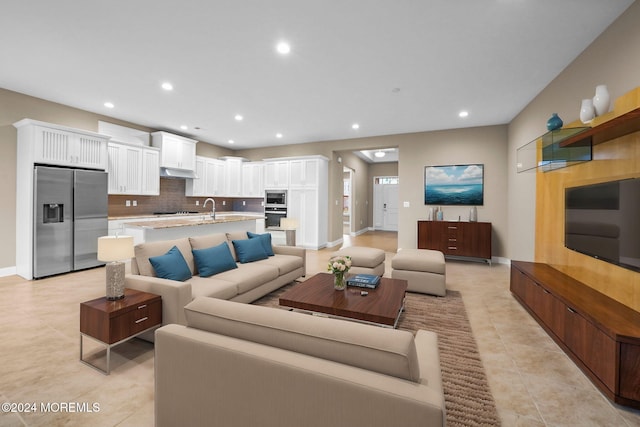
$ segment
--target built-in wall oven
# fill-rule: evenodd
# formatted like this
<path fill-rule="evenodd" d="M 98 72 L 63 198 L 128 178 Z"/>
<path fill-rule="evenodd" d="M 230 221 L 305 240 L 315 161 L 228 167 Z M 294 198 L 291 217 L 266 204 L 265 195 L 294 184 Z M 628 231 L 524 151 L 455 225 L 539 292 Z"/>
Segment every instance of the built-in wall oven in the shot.
<path fill-rule="evenodd" d="M 287 190 L 266 190 L 265 195 L 265 228 L 279 228 L 281 225 L 280 220 L 287 217 Z"/>

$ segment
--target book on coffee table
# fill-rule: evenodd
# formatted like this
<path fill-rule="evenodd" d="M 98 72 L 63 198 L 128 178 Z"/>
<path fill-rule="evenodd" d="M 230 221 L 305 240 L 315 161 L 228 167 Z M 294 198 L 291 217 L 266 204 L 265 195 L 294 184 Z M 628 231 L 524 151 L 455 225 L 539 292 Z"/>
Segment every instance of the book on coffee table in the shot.
<path fill-rule="evenodd" d="M 347 285 L 350 286 L 360 287 L 367 288 L 375 288 L 379 285 L 380 278 L 379 276 L 368 274 L 357 274 L 352 276 L 347 279 Z"/>

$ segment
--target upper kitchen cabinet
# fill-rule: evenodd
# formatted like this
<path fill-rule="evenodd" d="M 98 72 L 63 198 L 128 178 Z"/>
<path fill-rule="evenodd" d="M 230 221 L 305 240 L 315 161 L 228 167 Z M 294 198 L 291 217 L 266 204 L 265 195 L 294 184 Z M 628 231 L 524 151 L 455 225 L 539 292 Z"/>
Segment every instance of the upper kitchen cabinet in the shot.
<path fill-rule="evenodd" d="M 264 164 L 261 162 L 245 162 L 242 166 L 242 197 L 264 197 Z"/>
<path fill-rule="evenodd" d="M 152 145 L 160 149 L 160 167 L 165 168 L 186 170 L 191 171 L 195 171 L 196 163 L 196 147 L 197 141 L 187 138 L 161 131 L 152 133 Z"/>
<path fill-rule="evenodd" d="M 236 197 L 242 196 L 243 182 L 243 164 L 245 159 L 237 157 L 225 157 L 225 196 Z"/>
<path fill-rule="evenodd" d="M 292 159 L 290 162 L 290 188 L 311 188 L 319 186 L 320 172 L 323 166 L 323 162 L 327 163 L 326 160 L 319 158 L 301 158 L 299 159 Z"/>
<path fill-rule="evenodd" d="M 289 160 L 277 159 L 272 159 L 270 160 L 265 160 L 264 167 L 264 189 L 287 189 L 289 186 Z"/>
<path fill-rule="evenodd" d="M 109 161 L 107 170 L 109 174 L 109 194 L 122 194 L 155 195 L 159 195 L 159 150 L 156 148 L 110 142 L 108 146 Z"/>
<path fill-rule="evenodd" d="M 25 140 L 29 146 L 27 157 L 31 163 L 65 166 L 102 170 L 106 170 L 108 162 L 107 143 L 110 137 L 96 133 L 28 119 L 23 119 L 13 125 L 18 128 L 19 138 Z"/>
<path fill-rule="evenodd" d="M 196 156 L 195 165 L 195 173 L 198 178 L 190 179 L 186 180 L 185 189 L 185 196 L 205 196 L 205 186 L 206 180 L 205 169 L 207 157 Z"/>
<path fill-rule="evenodd" d="M 225 195 L 226 188 L 225 187 L 225 161 L 208 157 L 196 156 L 196 165 L 195 169 L 196 179 L 186 179 L 185 194 L 187 196 L 212 197 Z"/>

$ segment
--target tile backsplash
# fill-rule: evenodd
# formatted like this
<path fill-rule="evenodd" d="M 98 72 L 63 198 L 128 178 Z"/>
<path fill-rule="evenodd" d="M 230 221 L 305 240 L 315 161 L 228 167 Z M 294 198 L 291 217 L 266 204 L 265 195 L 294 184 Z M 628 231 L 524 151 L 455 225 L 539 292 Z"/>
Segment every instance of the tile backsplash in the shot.
<path fill-rule="evenodd" d="M 156 212 L 166 212 L 189 211 L 206 213 L 211 211 L 211 203 L 205 209 L 202 206 L 207 197 L 185 197 L 185 189 L 186 181 L 182 179 L 160 178 L 160 196 L 128 195 L 109 195 L 108 217 L 120 217 L 146 215 L 150 215 Z M 220 197 L 214 197 L 216 204 L 216 211 L 263 212 L 262 198 Z M 128 201 L 131 206 L 126 206 Z M 200 205 L 195 205 L 198 200 Z M 133 206 L 134 200 L 137 206 Z"/>

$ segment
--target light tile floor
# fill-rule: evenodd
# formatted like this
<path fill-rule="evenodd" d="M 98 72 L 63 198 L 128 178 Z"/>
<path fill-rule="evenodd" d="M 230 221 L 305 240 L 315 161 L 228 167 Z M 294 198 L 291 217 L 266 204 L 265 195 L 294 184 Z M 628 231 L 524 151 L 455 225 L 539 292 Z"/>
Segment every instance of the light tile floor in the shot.
<path fill-rule="evenodd" d="M 0 401 L 27 406 L 30 412 L 0 412 L 0 426 L 85 426 L 153 426 L 153 346 L 145 341 L 133 340 L 117 347 L 112 352 L 112 373 L 107 377 L 79 362 L 79 303 L 104 295 L 104 268 L 99 268 L 35 281 L 27 281 L 15 276 L 0 278 Z M 640 426 L 640 412 L 612 404 L 602 395 L 513 298 L 509 291 L 509 266 L 457 261 L 447 261 L 447 287 L 461 292 L 503 425 L 508 426 Z M 390 260 L 397 247 L 396 234 L 388 232 L 369 232 L 357 237 L 347 237 L 344 244 L 378 247 L 387 252 L 386 274 L 390 274 Z M 307 262 L 309 275 L 324 270 L 333 248 L 319 251 L 308 251 Z M 93 412 L 87 412 L 64 410 L 66 404 L 88 405 Z M 97 344 L 85 340 L 89 352 L 99 351 Z"/>

